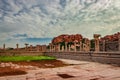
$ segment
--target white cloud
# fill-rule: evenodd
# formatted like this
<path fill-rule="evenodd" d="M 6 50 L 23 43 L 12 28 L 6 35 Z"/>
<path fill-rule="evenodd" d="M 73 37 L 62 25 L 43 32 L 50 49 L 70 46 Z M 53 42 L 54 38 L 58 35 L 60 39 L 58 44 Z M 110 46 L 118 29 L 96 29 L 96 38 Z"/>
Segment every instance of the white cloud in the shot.
<path fill-rule="evenodd" d="M 74 34 L 79 33 L 87 37 L 91 38 L 93 33 L 99 33 L 103 35 L 108 34 L 106 33 L 111 33 L 119 31 L 120 15 L 120 1 L 118 0 L 51 0 L 53 1 L 47 0 L 5 0 L 1 0 L 0 3 L 0 31 L 2 40 L 0 40 L 4 42 L 5 39 L 10 39 L 14 40 L 14 36 L 13 38 L 12 35 L 19 34 L 25 34 L 29 35 L 26 37 L 35 38 L 40 38 L 53 37 L 62 34 Z"/>

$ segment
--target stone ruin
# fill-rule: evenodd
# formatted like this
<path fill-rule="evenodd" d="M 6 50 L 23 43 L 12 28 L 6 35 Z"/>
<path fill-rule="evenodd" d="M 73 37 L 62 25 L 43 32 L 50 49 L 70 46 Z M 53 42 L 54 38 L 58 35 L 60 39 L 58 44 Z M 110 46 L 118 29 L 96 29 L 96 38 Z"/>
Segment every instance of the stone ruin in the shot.
<path fill-rule="evenodd" d="M 25 47 L 23 48 L 19 48 L 19 44 L 17 42 L 16 47 L 14 50 L 21 51 L 35 51 L 42 52 L 51 51 L 49 52 L 54 51 L 59 52 L 63 51 L 67 52 L 72 51 L 82 51 L 84 52 L 93 51 L 97 52 L 102 51 L 120 51 L 120 32 L 117 33 L 112 35 L 107 35 L 103 37 L 102 38 L 100 34 L 94 34 L 93 37 L 95 39 L 91 39 L 91 40 L 87 38 L 84 38 L 81 34 L 69 35 L 68 34 L 60 35 L 54 38 L 53 39 L 49 44 L 48 46 L 46 45 L 35 45 L 37 46 L 30 45 L 27 43 L 25 43 Z M 0 50 L 6 50 L 6 46 L 7 45 L 3 44 L 3 49 Z"/>
<path fill-rule="evenodd" d="M 57 52 L 62 51 L 85 51 L 83 52 L 93 51 L 97 52 L 102 51 L 120 51 L 120 32 L 117 33 L 112 35 L 108 35 L 104 37 L 100 37 L 102 36 L 99 34 L 95 34 L 93 35 L 94 39 L 90 40 L 87 38 L 83 38 L 83 36 L 79 34 L 73 35 L 66 35 L 68 34 L 58 36 L 58 37 L 53 38 L 52 42 L 49 44 L 49 51 L 59 51 Z"/>
<path fill-rule="evenodd" d="M 101 38 L 100 41 L 100 45 L 99 43 L 100 49 L 100 51 L 120 51 L 120 32 L 117 33 L 112 35 L 108 35 L 106 36 Z"/>
<path fill-rule="evenodd" d="M 79 51 L 90 51 L 90 40 L 87 38 L 83 38 L 82 35 L 78 34 L 74 35 L 61 35 L 57 37 L 56 37 L 51 41 L 53 42 L 49 44 L 49 50 L 52 51 L 76 51 L 74 52 Z"/>

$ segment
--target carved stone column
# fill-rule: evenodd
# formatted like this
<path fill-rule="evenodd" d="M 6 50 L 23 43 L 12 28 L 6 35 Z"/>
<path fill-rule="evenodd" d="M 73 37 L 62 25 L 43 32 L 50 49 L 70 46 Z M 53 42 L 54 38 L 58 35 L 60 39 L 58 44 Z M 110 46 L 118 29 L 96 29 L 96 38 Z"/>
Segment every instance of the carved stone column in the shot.
<path fill-rule="evenodd" d="M 95 51 L 98 52 L 100 51 L 99 44 L 99 39 L 100 35 L 98 34 L 94 34 L 95 46 Z"/>
<path fill-rule="evenodd" d="M 81 40 L 80 43 L 80 51 L 83 51 L 82 42 Z"/>
<path fill-rule="evenodd" d="M 67 51 L 67 42 L 65 42 L 65 51 Z"/>
<path fill-rule="evenodd" d="M 54 51 L 56 51 L 57 47 L 55 43 L 54 47 Z"/>
<path fill-rule="evenodd" d="M 74 44 L 74 51 L 76 52 L 77 51 L 76 46 L 76 41 Z"/>
<path fill-rule="evenodd" d="M 64 51 L 64 46 L 62 46 L 62 51 Z"/>
<path fill-rule="evenodd" d="M 83 50 L 81 51 L 86 51 L 86 44 L 84 42 L 82 46 L 83 48 L 82 47 Z"/>
<path fill-rule="evenodd" d="M 60 44 L 58 44 L 58 53 L 60 50 Z"/>
<path fill-rule="evenodd" d="M 55 46 L 56 45 L 52 44 L 52 51 L 55 51 Z"/>
<path fill-rule="evenodd" d="M 54 51 L 54 46 L 51 42 L 50 45 L 50 51 Z"/>
<path fill-rule="evenodd" d="M 54 50 L 55 52 L 57 48 L 56 47 L 58 46 L 54 45 Z"/>
<path fill-rule="evenodd" d="M 69 51 L 71 51 L 71 45 L 69 43 Z"/>

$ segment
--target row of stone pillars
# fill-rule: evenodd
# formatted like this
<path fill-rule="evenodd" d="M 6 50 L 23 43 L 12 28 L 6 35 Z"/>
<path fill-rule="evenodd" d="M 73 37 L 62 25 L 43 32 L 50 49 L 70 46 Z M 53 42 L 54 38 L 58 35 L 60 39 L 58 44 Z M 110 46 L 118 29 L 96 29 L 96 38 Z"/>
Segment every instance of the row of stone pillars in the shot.
<path fill-rule="evenodd" d="M 43 46 L 37 45 L 35 51 L 46 51 L 46 45 L 41 45 Z M 28 45 L 30 44 L 25 43 L 25 51 L 34 51 L 33 46 L 31 44 L 29 49 Z M 19 50 L 19 44 L 16 44 L 16 50 Z M 6 46 L 7 45 L 3 44 L 3 50 L 6 50 Z"/>
<path fill-rule="evenodd" d="M 90 41 L 86 41 L 86 43 L 79 42 L 78 44 L 78 42 L 74 42 L 74 44 L 72 45 L 69 44 L 68 46 L 68 42 L 67 44 L 66 42 L 64 46 L 62 46 L 59 44 L 55 45 L 51 43 L 49 45 L 49 51 L 59 51 L 57 52 L 62 51 L 71 51 L 71 49 L 74 49 L 72 50 L 76 52 L 77 50 L 77 46 L 79 49 L 79 51 L 90 51 Z"/>
<path fill-rule="evenodd" d="M 60 50 L 60 44 L 57 45 L 54 45 L 51 43 L 49 44 L 50 48 L 50 51 L 56 51 L 56 46 L 57 46 L 59 52 L 60 51 L 71 51 L 71 46 L 70 44 L 67 48 L 67 43 L 65 43 L 65 45 L 66 46 L 62 46 L 62 50 Z M 90 41 L 85 39 L 85 43 L 80 42 L 79 47 L 80 47 L 80 51 L 90 51 Z M 95 47 L 95 51 L 98 52 L 100 51 L 99 39 L 100 35 L 98 34 L 94 34 Z M 78 46 L 78 43 L 77 45 L 75 41 L 74 46 L 74 51 L 77 51 L 76 46 Z M 119 46 L 120 46 L 120 39 L 119 41 Z M 105 47 L 105 41 L 103 46 Z M 120 47 L 119 47 L 119 51 L 120 51 Z M 64 48 L 65 47 L 65 50 Z M 69 48 L 69 49 L 68 50 L 68 48 Z M 104 47 L 104 49 L 105 49 L 105 48 Z"/>
<path fill-rule="evenodd" d="M 68 46 L 68 42 L 67 44 L 66 42 L 64 47 L 63 45 L 61 50 L 60 47 L 61 49 L 60 44 L 56 45 L 54 45 L 51 43 L 49 44 L 50 48 L 50 51 L 71 51 L 71 47 L 73 46 L 69 45 Z M 90 42 L 89 41 L 85 41 L 85 43 L 79 42 L 79 46 L 76 42 L 74 42 L 74 51 L 77 51 L 76 46 L 78 46 L 80 47 L 80 51 L 90 51 Z M 100 35 L 98 34 L 94 34 L 95 46 L 95 50 L 96 52 L 100 51 L 99 43 L 99 39 Z M 119 38 L 118 42 L 119 46 L 118 50 L 120 51 L 120 36 L 119 34 Z M 105 51 L 105 39 L 103 42 L 103 51 Z M 28 44 L 26 43 L 25 43 L 25 48 L 26 52 L 28 48 Z M 19 44 L 16 44 L 16 50 L 19 50 Z M 6 48 L 5 44 L 3 44 L 3 50 L 7 49 Z M 30 47 L 31 51 L 33 47 L 31 44 Z M 37 48 L 38 52 L 40 48 L 38 45 Z M 46 50 L 46 47 L 43 47 L 44 50 Z M 64 48 L 65 47 L 65 50 Z"/>

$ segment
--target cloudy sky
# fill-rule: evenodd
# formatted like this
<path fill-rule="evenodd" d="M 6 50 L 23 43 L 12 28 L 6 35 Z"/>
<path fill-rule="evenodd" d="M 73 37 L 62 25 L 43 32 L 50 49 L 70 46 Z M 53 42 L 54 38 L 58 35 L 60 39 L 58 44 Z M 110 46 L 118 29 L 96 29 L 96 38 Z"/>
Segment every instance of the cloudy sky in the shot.
<path fill-rule="evenodd" d="M 112 34 L 118 32 L 120 32 L 120 0 L 0 0 L 0 46 L 1 48 L 4 43 L 6 43 L 7 47 L 15 47 L 16 43 L 19 43 L 21 47 L 24 46 L 24 43 L 27 43 L 35 45 L 38 44 L 48 44 L 51 40 L 52 38 L 61 34 L 81 34 L 85 37 L 92 38 L 93 34 L 95 33 L 99 33 L 103 36 L 107 34 Z"/>

